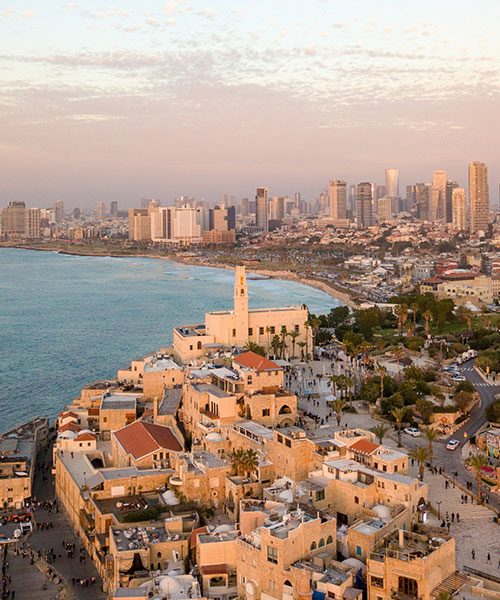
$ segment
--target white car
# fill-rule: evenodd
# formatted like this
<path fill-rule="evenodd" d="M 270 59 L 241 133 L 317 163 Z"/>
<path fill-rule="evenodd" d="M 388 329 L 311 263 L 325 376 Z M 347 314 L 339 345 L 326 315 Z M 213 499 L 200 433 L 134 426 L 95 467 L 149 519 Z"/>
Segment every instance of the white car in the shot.
<path fill-rule="evenodd" d="M 466 381 L 466 377 L 460 374 L 453 374 L 452 376 L 452 380 L 456 382 L 459 382 Z"/>
<path fill-rule="evenodd" d="M 459 441 L 455 439 L 452 439 L 448 441 L 446 445 L 446 449 L 451 450 L 455 450 L 459 447 L 460 443 Z"/>
<path fill-rule="evenodd" d="M 404 432 L 414 437 L 418 437 L 421 436 L 421 433 L 419 429 L 415 427 L 404 428 Z"/>

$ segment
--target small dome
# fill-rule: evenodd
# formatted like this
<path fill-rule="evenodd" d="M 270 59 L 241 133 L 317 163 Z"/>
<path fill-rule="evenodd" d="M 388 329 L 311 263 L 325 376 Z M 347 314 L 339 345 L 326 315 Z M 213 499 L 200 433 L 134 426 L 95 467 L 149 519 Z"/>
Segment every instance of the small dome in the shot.
<path fill-rule="evenodd" d="M 278 497 L 280 501 L 289 503 L 293 502 L 293 492 L 290 488 L 281 492 Z"/>
<path fill-rule="evenodd" d="M 232 525 L 228 524 L 224 524 L 219 526 L 214 529 L 214 533 L 223 533 L 227 532 L 234 531 L 234 527 Z"/>
<path fill-rule="evenodd" d="M 162 593 L 168 594 L 169 597 L 182 597 L 185 591 L 181 583 L 174 577 L 165 576 L 167 577 L 160 577 L 159 587 Z"/>
<path fill-rule="evenodd" d="M 364 574 L 366 571 L 366 565 L 361 561 L 355 558 L 351 557 L 342 561 L 342 564 L 347 565 L 351 567 L 353 567 L 358 571 L 360 568 Z"/>

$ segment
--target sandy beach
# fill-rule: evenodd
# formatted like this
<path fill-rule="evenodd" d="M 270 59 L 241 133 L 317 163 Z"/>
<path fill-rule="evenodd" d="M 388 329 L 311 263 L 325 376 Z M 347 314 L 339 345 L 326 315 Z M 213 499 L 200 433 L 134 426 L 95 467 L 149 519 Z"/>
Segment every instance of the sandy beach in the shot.
<path fill-rule="evenodd" d="M 225 264 L 211 262 L 207 260 L 199 260 L 198 257 L 188 257 L 164 256 L 147 253 L 122 253 L 114 252 L 92 253 L 78 250 L 73 248 L 69 249 L 63 246 L 55 247 L 8 245 L 2 244 L 0 248 L 12 248 L 35 251 L 56 252 L 63 254 L 78 256 L 124 258 L 130 258 L 137 257 L 170 261 L 191 266 L 202 266 L 212 268 L 217 268 L 230 270 L 234 270 L 234 266 Z M 351 308 L 356 309 L 360 307 L 348 292 L 326 282 L 317 279 L 301 277 L 290 271 L 278 271 L 262 269 L 252 265 L 248 267 L 248 271 L 256 274 L 275 279 L 289 280 L 318 289 L 328 294 Z"/>

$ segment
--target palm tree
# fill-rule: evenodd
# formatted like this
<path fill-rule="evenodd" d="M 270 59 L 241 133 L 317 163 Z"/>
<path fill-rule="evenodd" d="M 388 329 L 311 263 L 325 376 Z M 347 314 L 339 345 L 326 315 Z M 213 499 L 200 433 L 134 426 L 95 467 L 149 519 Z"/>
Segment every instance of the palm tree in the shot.
<path fill-rule="evenodd" d="M 423 429 L 424 438 L 428 441 L 429 460 L 432 464 L 433 456 L 433 444 L 436 439 L 437 439 L 438 435 L 436 430 L 430 427 L 427 427 Z"/>
<path fill-rule="evenodd" d="M 424 470 L 425 464 L 430 458 L 430 453 L 428 448 L 421 446 L 414 448 L 410 451 L 409 456 L 417 462 L 419 466 L 419 476 L 421 482 L 424 478 Z"/>
<path fill-rule="evenodd" d="M 249 475 L 256 470 L 259 464 L 259 456 L 257 452 L 253 449 L 249 449 L 244 452 L 243 463 L 242 461 L 242 466 L 248 475 Z"/>
<path fill-rule="evenodd" d="M 411 304 L 411 308 L 413 315 L 413 322 L 415 328 L 416 326 L 417 314 L 418 308 L 418 304 L 415 302 Z"/>
<path fill-rule="evenodd" d="M 383 444 L 383 439 L 385 435 L 389 429 L 386 425 L 382 424 L 378 424 L 370 429 L 370 433 L 371 432 L 375 435 L 379 442 L 379 444 Z"/>
<path fill-rule="evenodd" d="M 355 385 L 355 381 L 354 377 L 350 376 L 344 376 L 345 381 L 346 391 L 348 395 L 349 404 L 352 408 L 352 395 L 353 390 L 352 390 L 354 383 Z"/>
<path fill-rule="evenodd" d="M 398 318 L 398 334 L 401 335 L 401 332 L 403 327 L 407 320 L 408 316 L 408 307 L 405 303 L 397 305 L 397 306 L 395 310 L 396 315 Z"/>
<path fill-rule="evenodd" d="M 401 378 L 401 362 L 400 364 L 401 359 L 405 357 L 405 353 L 403 349 L 399 345 L 394 351 L 394 355 L 396 359 L 397 363 L 398 373 L 398 377 Z"/>
<path fill-rule="evenodd" d="M 335 416 L 337 421 L 337 425 L 340 427 L 341 420 L 342 416 L 342 412 L 346 405 L 346 401 L 341 398 L 338 398 L 338 399 L 331 401 L 330 404 L 331 407 L 335 413 Z"/>
<path fill-rule="evenodd" d="M 329 378 L 329 380 L 333 389 L 333 392 L 336 397 L 337 385 L 339 376 L 335 375 L 331 375 Z"/>
<path fill-rule="evenodd" d="M 433 316 L 431 311 L 429 310 L 425 310 L 422 316 L 425 322 L 425 331 L 427 336 L 428 336 L 430 331 L 430 327 L 429 324 L 432 319 Z"/>
<path fill-rule="evenodd" d="M 472 311 L 468 308 L 464 308 L 463 311 L 463 317 L 467 324 L 469 332 L 471 331 L 472 327 L 472 323 L 473 315 Z"/>
<path fill-rule="evenodd" d="M 297 343 L 297 344 L 301 350 L 301 360 L 304 361 L 304 348 L 306 348 L 307 344 L 307 342 L 303 341 L 301 341 Z"/>
<path fill-rule="evenodd" d="M 243 473 L 244 469 L 244 464 L 246 452 L 241 448 L 232 451 L 230 457 L 231 467 L 233 474 L 239 476 Z"/>
<path fill-rule="evenodd" d="M 488 464 L 487 458 L 482 454 L 477 453 L 471 456 L 468 462 L 475 472 L 477 489 L 476 496 L 476 500 L 478 504 L 482 504 L 481 489 L 481 483 L 482 471 L 483 467 L 487 466 Z"/>
<path fill-rule="evenodd" d="M 274 335 L 271 341 L 271 348 L 273 349 L 274 357 L 276 358 L 281 345 L 281 341 L 279 336 L 278 335 Z"/>
<path fill-rule="evenodd" d="M 401 408 L 397 407 L 392 410 L 391 413 L 395 421 L 398 439 L 398 447 L 402 447 L 401 440 L 401 430 L 405 417 L 405 408 L 401 407 Z"/>
<path fill-rule="evenodd" d="M 379 374 L 380 380 L 380 403 L 381 403 L 384 397 L 384 375 L 387 369 L 378 363 L 377 363 L 376 367 Z"/>
<path fill-rule="evenodd" d="M 265 355 L 265 351 L 263 347 L 256 342 L 254 341 L 248 341 L 244 346 L 244 350 L 256 353 L 257 354 L 263 356 Z"/>
<path fill-rule="evenodd" d="M 284 358 L 285 356 L 285 351 L 288 347 L 284 338 L 280 341 L 280 358 Z"/>
<path fill-rule="evenodd" d="M 288 333 L 288 335 L 292 341 L 292 359 L 296 359 L 295 354 L 296 340 L 300 335 L 301 334 L 297 331 L 294 330 Z"/>

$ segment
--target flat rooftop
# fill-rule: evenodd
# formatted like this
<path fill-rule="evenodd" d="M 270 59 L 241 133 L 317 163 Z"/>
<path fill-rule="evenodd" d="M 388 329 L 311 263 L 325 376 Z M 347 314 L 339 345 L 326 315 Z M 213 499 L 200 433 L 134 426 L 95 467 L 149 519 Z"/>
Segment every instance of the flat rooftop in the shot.
<path fill-rule="evenodd" d="M 157 372 L 169 370 L 181 370 L 181 367 L 170 358 L 162 358 L 158 359 L 153 359 L 149 362 L 144 365 L 144 372 Z"/>
<path fill-rule="evenodd" d="M 213 384 L 205 383 L 197 383 L 192 385 L 193 388 L 200 393 L 207 393 L 219 398 L 227 398 L 232 397 L 232 395 L 224 391 L 217 386 Z"/>
<path fill-rule="evenodd" d="M 170 389 L 165 389 L 164 392 L 162 401 L 158 409 L 158 415 L 175 415 L 181 403 L 182 399 L 183 392 L 182 387 L 178 387 Z"/>
<path fill-rule="evenodd" d="M 139 396 L 132 396 L 124 394 L 112 393 L 111 394 L 104 396 L 101 403 L 101 410 L 121 410 L 134 411 L 136 410 L 137 402 Z"/>

